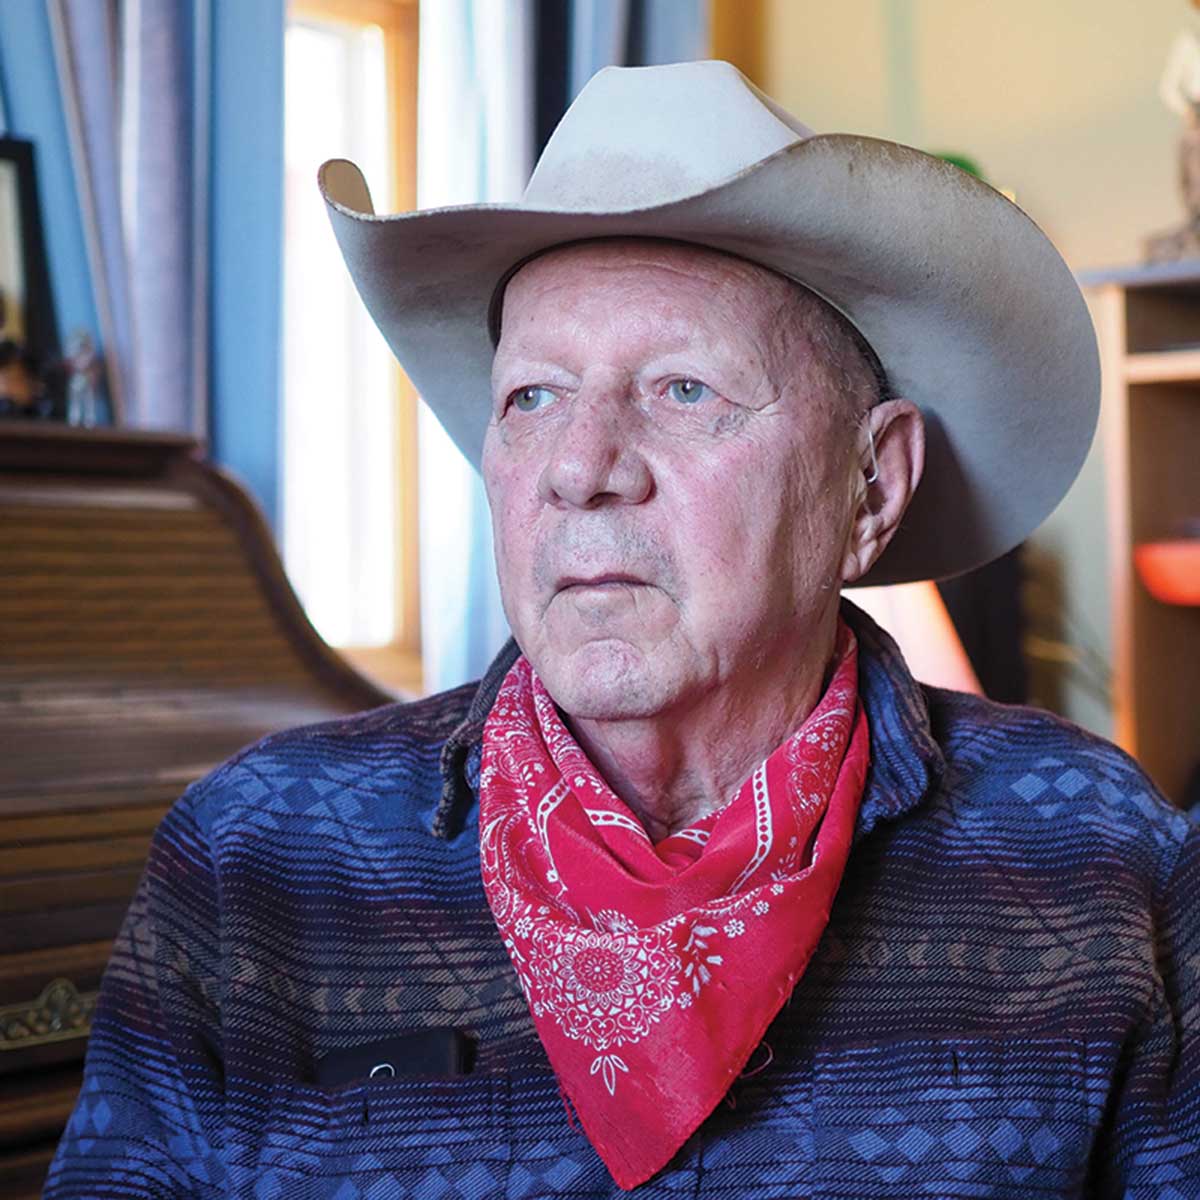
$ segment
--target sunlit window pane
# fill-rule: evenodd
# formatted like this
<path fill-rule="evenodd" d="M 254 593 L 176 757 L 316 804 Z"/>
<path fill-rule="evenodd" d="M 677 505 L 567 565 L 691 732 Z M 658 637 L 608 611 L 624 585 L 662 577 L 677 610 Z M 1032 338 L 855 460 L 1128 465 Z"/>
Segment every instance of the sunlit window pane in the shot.
<path fill-rule="evenodd" d="M 283 554 L 288 573 L 311 620 L 325 639 L 335 645 L 384 645 L 395 638 L 395 565 L 394 424 L 396 386 L 391 354 L 362 307 L 341 260 L 316 183 L 317 168 L 329 157 L 345 157 L 359 163 L 372 187 L 377 211 L 391 210 L 387 82 L 383 33 L 377 28 L 292 20 L 286 34 L 283 476 Z"/>

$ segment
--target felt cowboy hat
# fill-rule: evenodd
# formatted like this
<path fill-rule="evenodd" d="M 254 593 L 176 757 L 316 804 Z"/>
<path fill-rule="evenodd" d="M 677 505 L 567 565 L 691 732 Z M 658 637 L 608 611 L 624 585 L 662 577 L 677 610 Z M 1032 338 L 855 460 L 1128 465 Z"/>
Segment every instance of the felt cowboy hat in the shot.
<path fill-rule="evenodd" d="M 532 256 L 561 243 L 615 236 L 645 236 L 693 243 L 738 255 L 806 285 L 846 316 L 874 348 L 894 393 L 920 407 L 928 427 L 925 474 L 896 536 L 862 583 L 881 584 L 950 576 L 991 560 L 1020 542 L 1053 510 L 1073 481 L 1091 444 L 1099 407 L 1099 364 L 1093 328 L 1076 282 L 1049 240 L 1023 212 L 990 186 L 940 160 L 896 143 L 848 134 L 814 134 L 724 62 L 706 61 L 642 68 L 606 68 L 591 79 L 554 130 L 519 204 L 461 206 L 384 216 L 375 215 L 366 183 L 355 165 L 336 159 L 320 167 L 319 182 L 342 253 L 367 308 L 415 386 L 467 458 L 478 468 L 489 411 L 495 304 L 512 270 Z"/>

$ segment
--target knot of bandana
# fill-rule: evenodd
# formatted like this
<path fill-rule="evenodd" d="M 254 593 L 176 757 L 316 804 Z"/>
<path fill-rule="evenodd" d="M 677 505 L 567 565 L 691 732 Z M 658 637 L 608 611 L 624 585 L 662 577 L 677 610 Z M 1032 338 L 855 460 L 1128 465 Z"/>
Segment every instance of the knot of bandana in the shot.
<path fill-rule="evenodd" d="M 849 627 L 839 622 L 833 670 L 826 691 L 808 718 L 750 775 L 730 803 L 656 844 L 600 776 L 557 713 L 553 700 L 523 656 L 508 673 L 485 725 L 480 784 L 481 867 L 485 894 L 525 994 L 540 1039 L 587 1136 L 619 1186 L 630 1189 L 660 1170 L 725 1095 L 802 974 L 824 930 L 848 855 L 867 770 L 869 742 L 866 716 L 857 698 L 857 644 Z"/>

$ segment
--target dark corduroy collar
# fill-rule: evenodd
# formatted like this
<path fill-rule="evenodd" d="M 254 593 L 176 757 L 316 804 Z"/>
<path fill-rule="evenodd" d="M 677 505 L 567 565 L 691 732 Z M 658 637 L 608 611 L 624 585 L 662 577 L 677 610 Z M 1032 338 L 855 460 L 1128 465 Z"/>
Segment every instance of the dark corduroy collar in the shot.
<path fill-rule="evenodd" d="M 440 756 L 442 791 L 432 824 L 433 835 L 444 839 L 452 837 L 461 829 L 463 821 L 474 800 L 474 789 L 468 777 L 467 764 L 471 751 L 481 743 L 484 725 L 503 680 L 520 654 L 520 648 L 511 636 L 486 671 L 475 692 L 466 716 L 447 738 Z"/>
<path fill-rule="evenodd" d="M 867 712 L 870 728 L 871 762 L 855 832 L 856 843 L 881 821 L 894 819 L 918 804 L 940 778 L 944 765 L 943 755 L 931 732 L 927 701 L 921 685 L 914 680 L 894 640 L 861 610 L 843 597 L 841 612 L 859 640 L 859 694 Z M 442 791 L 432 824 L 432 833 L 441 838 L 454 837 L 474 803 L 476 782 L 468 766 L 473 757 L 477 764 L 484 725 L 503 680 L 521 651 L 513 639 L 509 639 L 480 681 L 466 716 L 445 742 L 441 755 Z"/>

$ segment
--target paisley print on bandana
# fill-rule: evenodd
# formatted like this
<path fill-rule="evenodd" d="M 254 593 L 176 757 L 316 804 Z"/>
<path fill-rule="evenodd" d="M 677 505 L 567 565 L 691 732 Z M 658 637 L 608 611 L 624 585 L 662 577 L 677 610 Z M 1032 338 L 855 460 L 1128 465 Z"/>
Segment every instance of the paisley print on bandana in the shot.
<path fill-rule="evenodd" d="M 503 684 L 485 726 L 480 791 L 481 862 L 484 888 L 545 1049 L 587 1135 L 621 1188 L 635 1187 L 662 1167 L 720 1100 L 747 1061 L 804 970 L 823 931 L 846 861 L 868 766 L 867 718 L 857 698 L 857 647 L 849 627 L 840 622 L 830 683 L 811 715 L 747 780 L 728 804 L 657 844 L 605 783 L 569 731 L 527 659 L 518 659 Z"/>

